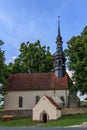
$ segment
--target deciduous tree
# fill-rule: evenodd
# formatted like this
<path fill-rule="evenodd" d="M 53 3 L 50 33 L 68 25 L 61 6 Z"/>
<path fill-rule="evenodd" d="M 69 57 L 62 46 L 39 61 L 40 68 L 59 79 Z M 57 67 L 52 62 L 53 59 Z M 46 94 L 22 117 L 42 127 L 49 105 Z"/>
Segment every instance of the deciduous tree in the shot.
<path fill-rule="evenodd" d="M 79 91 L 77 90 L 79 90 L 84 93 L 87 92 L 87 26 L 86 26 L 83 31 L 79 36 L 73 36 L 67 43 L 67 50 L 66 48 L 65 53 L 68 59 L 68 65 L 69 69 L 73 71 L 74 73 L 73 77 L 75 84 L 73 88 L 73 90 Z"/>
<path fill-rule="evenodd" d="M 6 79 L 7 73 L 7 69 L 5 68 L 7 68 L 5 64 L 5 59 L 4 52 L 1 48 L 1 47 L 4 43 L 1 39 L 0 42 L 0 93 L 3 94 L 5 93 L 7 83 Z"/>
<path fill-rule="evenodd" d="M 8 67 L 11 74 L 12 73 L 31 73 L 44 72 L 48 72 L 52 71 L 53 67 L 53 57 L 51 53 L 50 52 L 50 48 L 45 46 L 41 46 L 39 39 L 38 41 L 34 42 L 36 43 L 25 42 L 27 43 L 22 43 L 20 49 L 20 53 L 18 57 L 17 59 L 16 57 L 14 64 L 10 63 Z"/>

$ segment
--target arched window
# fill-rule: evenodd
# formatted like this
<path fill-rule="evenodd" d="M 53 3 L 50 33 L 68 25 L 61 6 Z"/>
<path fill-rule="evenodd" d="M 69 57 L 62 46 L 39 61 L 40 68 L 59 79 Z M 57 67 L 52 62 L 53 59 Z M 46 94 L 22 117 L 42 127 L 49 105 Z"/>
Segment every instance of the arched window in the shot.
<path fill-rule="evenodd" d="M 21 96 L 19 96 L 19 107 L 23 107 L 23 97 Z"/>
<path fill-rule="evenodd" d="M 59 60 L 58 63 L 59 67 L 61 64 L 61 60 Z"/>
<path fill-rule="evenodd" d="M 38 96 L 36 96 L 36 105 L 40 99 L 40 97 Z"/>
<path fill-rule="evenodd" d="M 61 96 L 60 98 L 63 102 L 63 107 L 65 104 L 64 96 Z"/>

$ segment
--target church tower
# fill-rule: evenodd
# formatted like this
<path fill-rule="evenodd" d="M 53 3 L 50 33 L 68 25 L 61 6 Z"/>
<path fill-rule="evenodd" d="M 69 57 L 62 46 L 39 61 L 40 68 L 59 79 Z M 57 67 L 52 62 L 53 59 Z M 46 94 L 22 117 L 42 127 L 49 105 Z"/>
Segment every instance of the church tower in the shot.
<path fill-rule="evenodd" d="M 60 17 L 58 17 L 58 34 L 56 39 L 56 43 L 57 47 L 56 45 L 56 51 L 54 59 L 54 65 L 55 73 L 58 78 L 60 78 L 64 77 L 66 72 L 65 61 L 66 60 L 64 54 L 62 46 L 63 43 L 60 31 Z"/>

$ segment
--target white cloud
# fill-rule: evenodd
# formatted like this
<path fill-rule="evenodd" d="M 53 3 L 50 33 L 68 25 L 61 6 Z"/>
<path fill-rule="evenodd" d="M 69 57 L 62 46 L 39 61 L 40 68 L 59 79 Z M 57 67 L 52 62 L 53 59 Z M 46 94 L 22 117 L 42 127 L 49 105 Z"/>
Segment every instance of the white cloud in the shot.
<path fill-rule="evenodd" d="M 66 71 L 69 75 L 72 79 L 73 72 L 72 71 L 66 70 Z"/>
<path fill-rule="evenodd" d="M 13 55 L 12 60 L 14 60 L 18 57 L 14 56 Z"/>
<path fill-rule="evenodd" d="M 9 59 L 7 59 L 6 63 L 9 64 L 9 63 L 13 63 L 14 61 L 17 57 L 15 56 L 10 57 Z"/>

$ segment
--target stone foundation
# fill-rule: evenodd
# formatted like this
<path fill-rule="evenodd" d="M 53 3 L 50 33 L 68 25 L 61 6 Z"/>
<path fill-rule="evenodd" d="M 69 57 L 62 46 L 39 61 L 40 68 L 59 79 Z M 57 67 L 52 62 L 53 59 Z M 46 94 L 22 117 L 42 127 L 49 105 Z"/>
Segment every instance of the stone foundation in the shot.
<path fill-rule="evenodd" d="M 32 117 L 32 110 L 9 110 L 7 111 L 0 111 L 0 117 L 2 117 L 4 115 L 12 115 L 14 117 Z M 62 108 L 61 112 L 63 116 L 64 115 L 77 114 L 86 114 L 87 112 L 87 108 Z"/>
<path fill-rule="evenodd" d="M 62 108 L 62 112 L 61 110 L 62 115 L 66 115 L 75 114 L 86 114 L 87 112 L 87 108 Z"/>
<path fill-rule="evenodd" d="M 32 117 L 32 110 L 9 110 L 5 111 L 1 111 L 0 113 L 0 117 L 2 117 L 4 115 L 12 115 L 14 117 Z"/>

